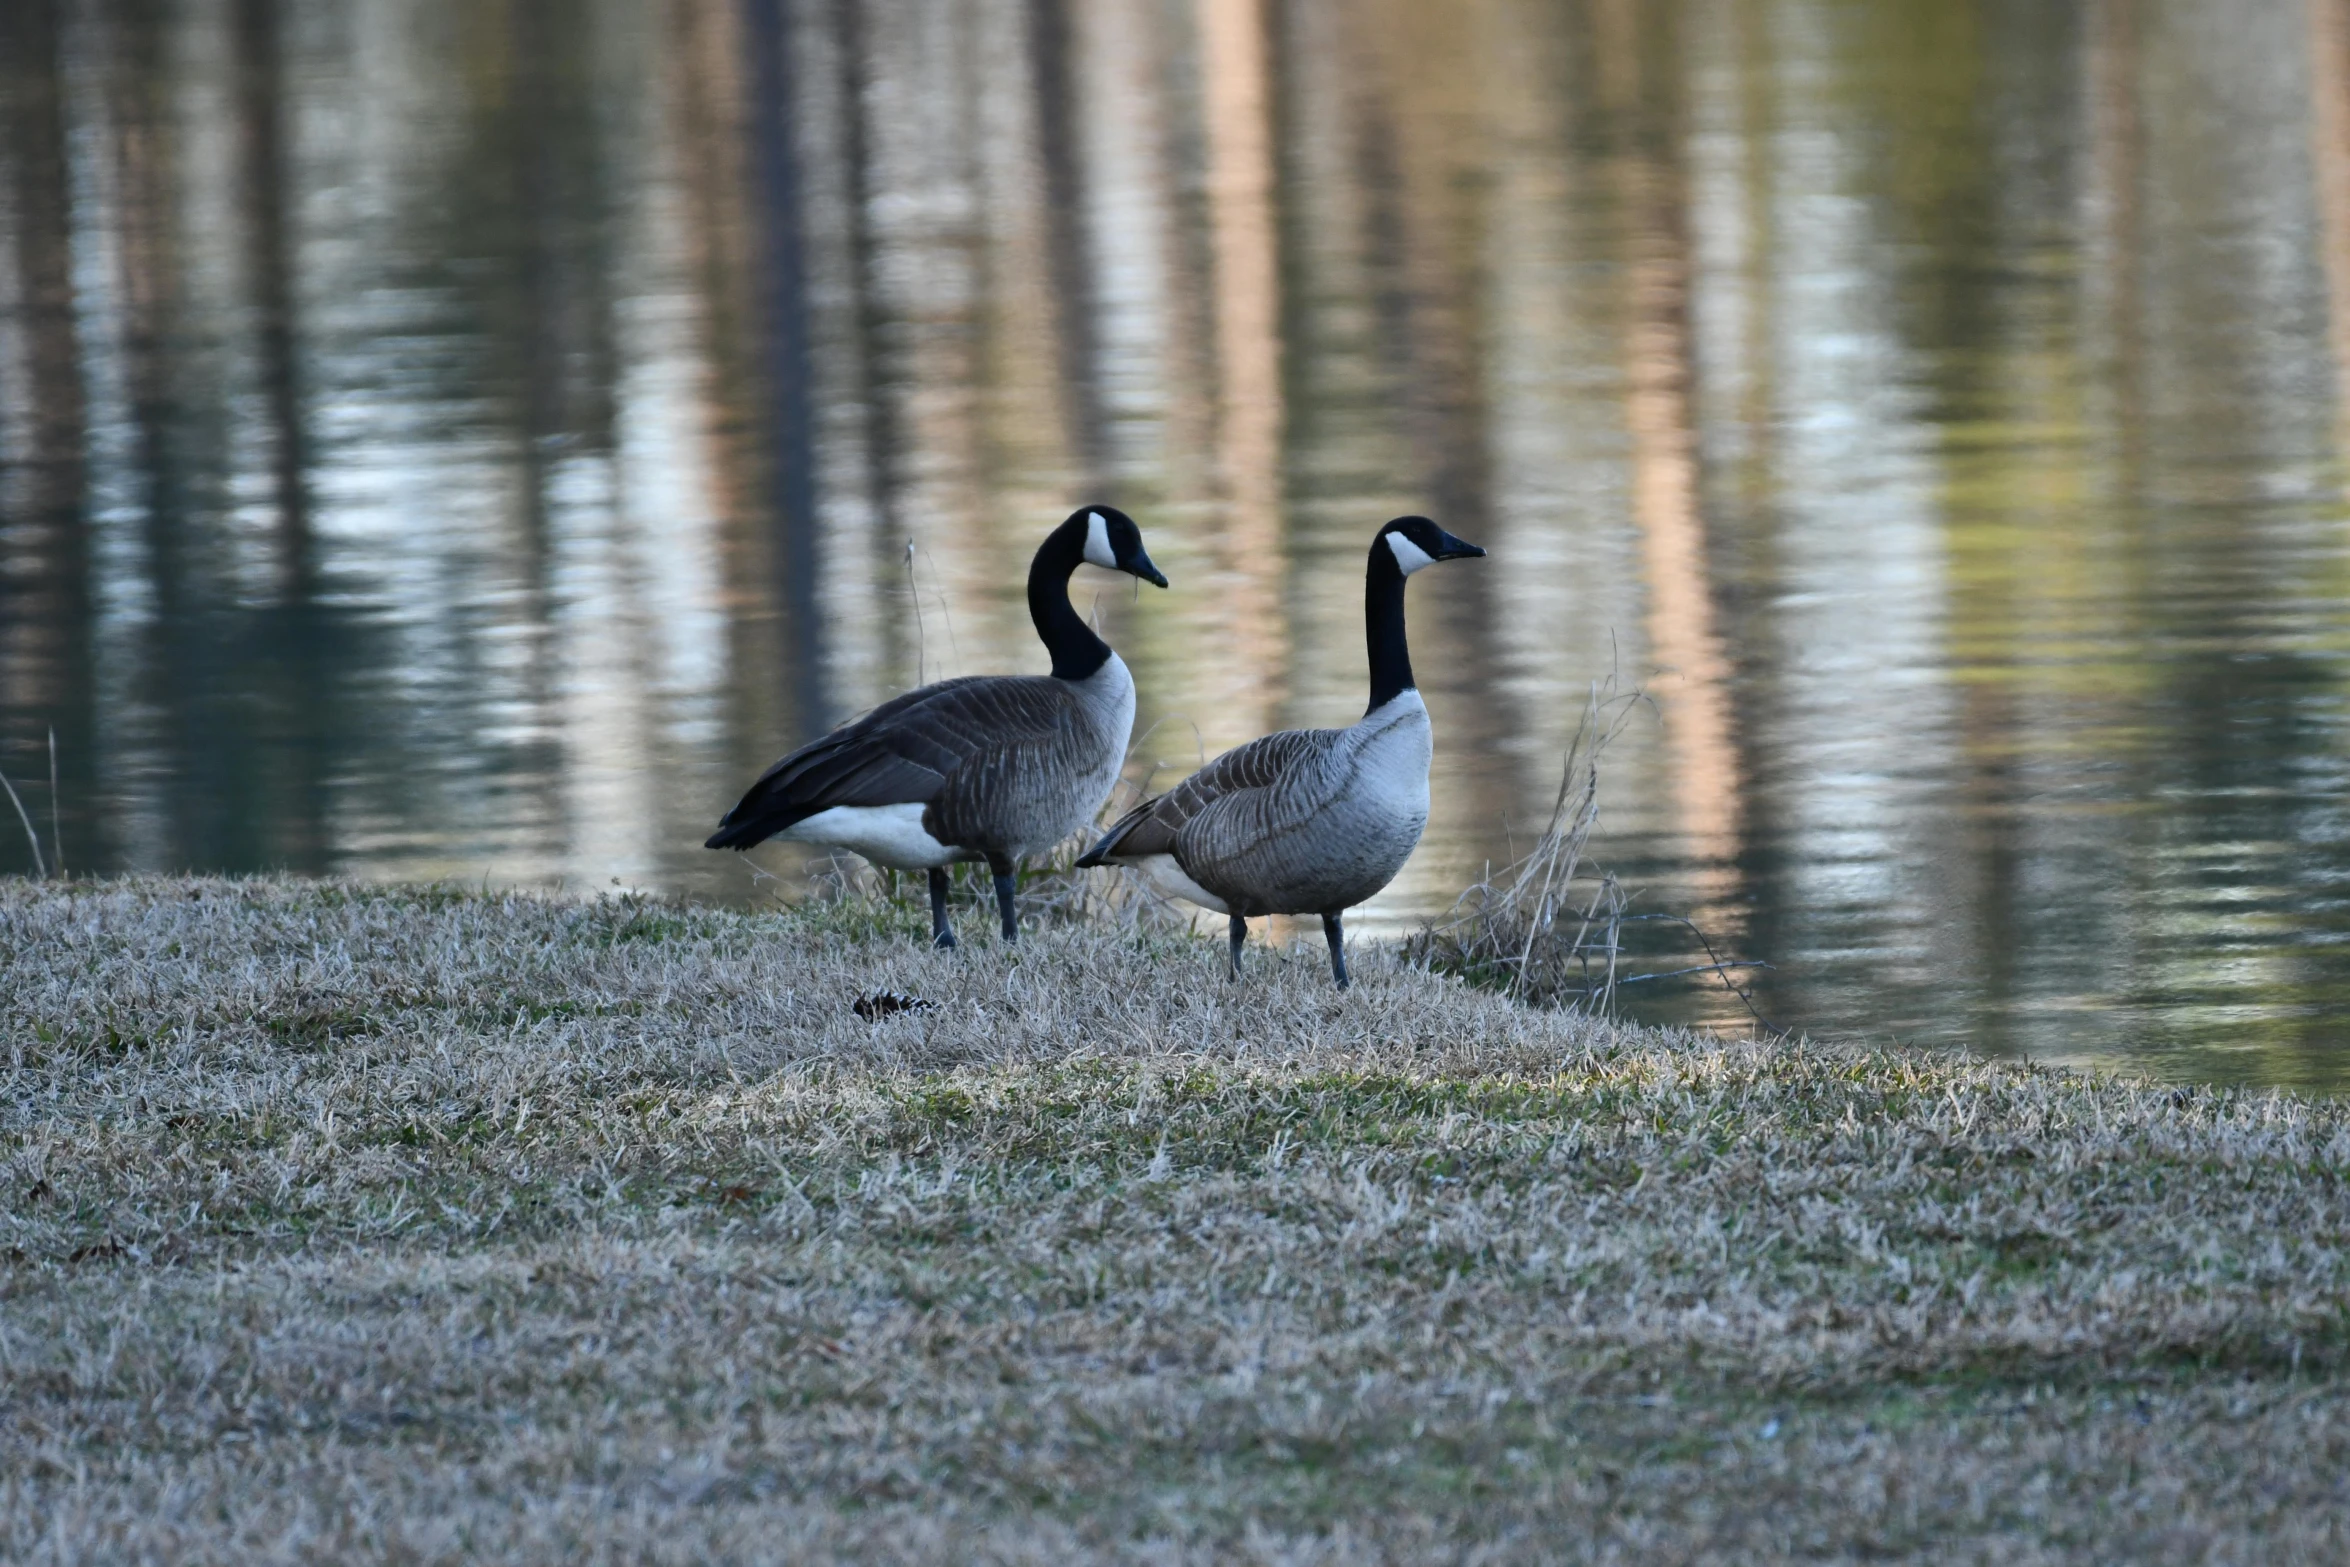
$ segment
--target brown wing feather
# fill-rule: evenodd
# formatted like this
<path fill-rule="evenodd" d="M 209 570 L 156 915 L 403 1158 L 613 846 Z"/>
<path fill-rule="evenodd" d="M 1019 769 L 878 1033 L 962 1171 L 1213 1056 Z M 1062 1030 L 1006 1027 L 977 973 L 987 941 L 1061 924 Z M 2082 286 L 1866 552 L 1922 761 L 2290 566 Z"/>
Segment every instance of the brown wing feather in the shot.
<path fill-rule="evenodd" d="M 960 748 L 960 757 L 925 813 L 925 827 L 942 842 L 978 846 L 994 843 L 1010 826 L 1003 818 L 1008 804 L 1053 791 L 1055 778 L 1099 764 L 1080 754 L 1088 733 L 1079 722 L 1078 699 L 1067 681 L 1042 676 L 994 678 L 941 718 Z"/>
<path fill-rule="evenodd" d="M 1006 775 L 1068 731 L 1072 699 L 1062 683 L 1047 677 L 976 676 L 937 683 L 897 697 L 779 760 L 755 782 L 706 843 L 712 848 L 745 848 L 831 807 L 925 803 L 939 820 L 942 842 L 967 842 L 994 789 L 1000 789 Z"/>
<path fill-rule="evenodd" d="M 1267 735 L 1224 753 L 1167 792 L 1142 803 L 1117 821 L 1078 864 L 1086 867 L 1158 854 L 1174 854 L 1184 825 L 1212 807 L 1245 792 L 1270 788 L 1294 768 L 1310 764 L 1331 743 L 1335 730 L 1291 730 Z"/>

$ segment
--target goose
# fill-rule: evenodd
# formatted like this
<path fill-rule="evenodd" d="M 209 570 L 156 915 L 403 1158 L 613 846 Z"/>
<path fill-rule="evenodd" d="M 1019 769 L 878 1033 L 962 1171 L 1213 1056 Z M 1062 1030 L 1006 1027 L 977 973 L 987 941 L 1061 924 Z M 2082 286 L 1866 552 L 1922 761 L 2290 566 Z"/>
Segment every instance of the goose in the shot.
<path fill-rule="evenodd" d="M 1156 890 L 1228 915 L 1232 976 L 1237 980 L 1248 918 L 1271 914 L 1320 915 L 1337 988 L 1348 988 L 1341 917 L 1392 881 L 1417 845 L 1429 811 L 1430 722 L 1410 667 L 1403 609 L 1405 578 L 1436 561 L 1483 556 L 1485 551 L 1444 531 L 1426 517 L 1405 516 L 1383 525 L 1370 546 L 1365 597 L 1371 692 L 1365 716 L 1347 729 L 1283 730 L 1224 753 L 1178 786 L 1130 810 L 1077 864 L 1134 866 Z"/>
<path fill-rule="evenodd" d="M 927 685 L 895 698 L 773 763 L 729 811 L 704 846 L 741 850 L 771 838 L 847 849 L 884 868 L 927 871 L 934 945 L 956 946 L 946 911 L 948 864 L 984 859 L 992 871 L 1005 941 L 1017 942 L 1015 867 L 1093 821 L 1121 772 L 1135 712 L 1134 686 L 1126 665 L 1071 607 L 1068 581 L 1081 562 L 1121 571 L 1165 589 L 1167 580 L 1147 557 L 1137 524 L 1112 506 L 1089 506 L 1073 513 L 1045 538 L 1032 559 L 1026 587 L 1030 617 L 1053 662 L 1049 676 L 968 676 Z"/>

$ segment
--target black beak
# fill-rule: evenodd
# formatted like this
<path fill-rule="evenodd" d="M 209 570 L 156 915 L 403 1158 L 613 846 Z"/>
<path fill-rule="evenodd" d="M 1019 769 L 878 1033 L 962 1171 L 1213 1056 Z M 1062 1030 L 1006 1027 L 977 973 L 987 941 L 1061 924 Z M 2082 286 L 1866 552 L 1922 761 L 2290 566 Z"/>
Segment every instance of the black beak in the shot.
<path fill-rule="evenodd" d="M 1145 554 L 1138 550 L 1135 555 L 1122 564 L 1124 570 L 1163 589 L 1169 586 L 1167 579 L 1153 564 Z"/>
<path fill-rule="evenodd" d="M 1483 548 L 1440 530 L 1440 546 L 1433 558 L 1437 560 L 1446 560 L 1483 557 L 1487 553 Z"/>

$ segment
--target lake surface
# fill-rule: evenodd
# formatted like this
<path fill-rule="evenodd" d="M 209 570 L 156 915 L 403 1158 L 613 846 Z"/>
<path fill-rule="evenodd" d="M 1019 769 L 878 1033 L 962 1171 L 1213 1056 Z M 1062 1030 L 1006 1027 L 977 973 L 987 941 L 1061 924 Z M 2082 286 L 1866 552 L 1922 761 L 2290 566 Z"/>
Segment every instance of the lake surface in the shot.
<path fill-rule="evenodd" d="M 1597 861 L 1764 972 L 1756 1002 L 1779 1023 L 1824 1035 L 1923 1040 L 2198 1079 L 2340 1086 L 2350 1062 L 2350 1 L 1484 0 L 1454 6 L 1307 0 L 906 0 L 893 4 L 588 0 L 22 0 L 0 7 L 0 767 L 70 872 L 197 868 L 662 889 L 739 902 L 791 891 L 798 862 L 698 847 L 742 785 L 783 748 L 924 678 L 1044 667 L 1020 594 L 1035 540 L 1083 500 L 1134 512 L 1173 592 L 1083 573 L 1079 585 L 1141 687 L 1137 784 L 1273 727 L 1350 722 L 1362 704 L 1361 560 L 1381 520 L 1423 510 L 1492 554 L 1413 581 L 1414 658 L 1438 729 L 1435 812 L 1421 853 L 1359 926 L 1405 930 L 1538 833 L 1593 683 L 1649 697 L 1605 754 Z M 1632 991 L 1633 1015 L 1720 1024 L 1745 1015 L 1717 986 Z M 32 870 L 32 850 L 0 800 L 0 873 Z"/>

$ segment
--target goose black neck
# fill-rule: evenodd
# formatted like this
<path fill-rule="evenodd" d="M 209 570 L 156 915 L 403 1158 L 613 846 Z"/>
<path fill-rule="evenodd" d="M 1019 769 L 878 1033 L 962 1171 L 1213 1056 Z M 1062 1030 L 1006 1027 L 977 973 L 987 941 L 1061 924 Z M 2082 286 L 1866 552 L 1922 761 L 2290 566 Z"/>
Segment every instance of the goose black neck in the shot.
<path fill-rule="evenodd" d="M 1416 685 L 1409 657 L 1404 614 L 1405 579 L 1383 535 L 1372 543 L 1366 579 L 1366 630 L 1370 675 L 1369 713 L 1377 710 Z"/>
<path fill-rule="evenodd" d="M 1027 598 L 1033 626 L 1052 657 L 1052 675 L 1066 680 L 1083 680 L 1101 669 L 1112 651 L 1075 611 L 1068 596 L 1068 579 L 1084 558 L 1085 530 L 1065 524 L 1047 537 L 1033 558 L 1027 585 Z"/>

